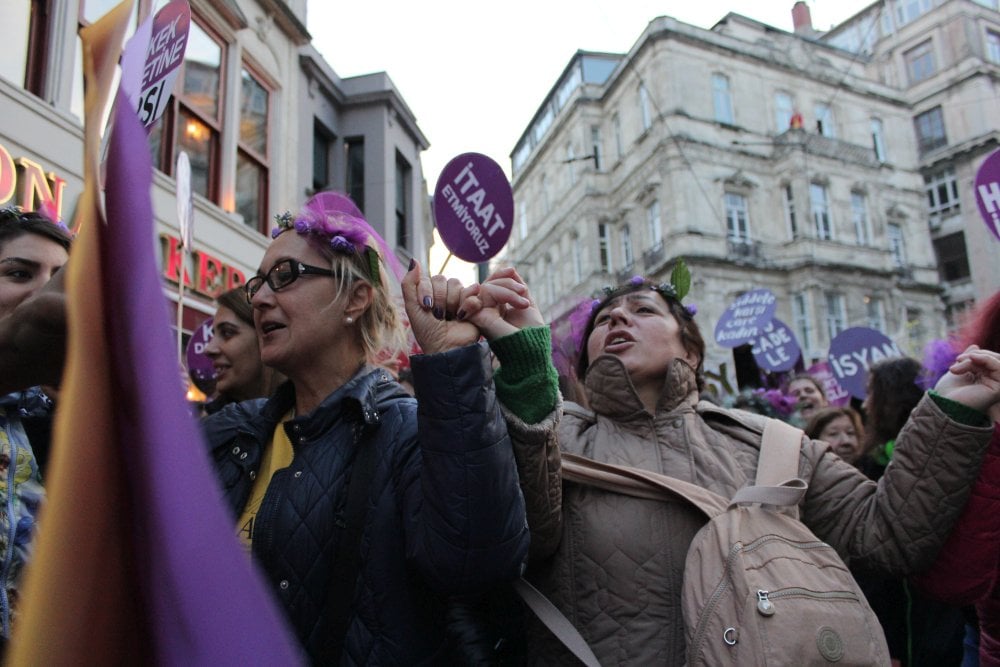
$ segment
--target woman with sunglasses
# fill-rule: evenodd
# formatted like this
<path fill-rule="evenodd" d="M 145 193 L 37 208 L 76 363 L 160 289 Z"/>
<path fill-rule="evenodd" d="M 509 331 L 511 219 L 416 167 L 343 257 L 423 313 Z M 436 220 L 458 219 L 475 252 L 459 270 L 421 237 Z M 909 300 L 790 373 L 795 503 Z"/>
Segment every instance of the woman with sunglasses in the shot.
<path fill-rule="evenodd" d="M 511 446 L 493 389 L 490 356 L 474 323 L 444 318 L 444 309 L 458 298 L 456 284 L 440 277 L 422 279 L 415 261 L 401 281 L 410 326 L 424 353 L 411 358 L 418 403 L 372 361 L 377 351 L 402 343 L 400 323 L 381 264 L 395 259 L 347 196 L 324 192 L 311 199 L 297 217 L 282 216 L 256 276 L 246 283 L 263 362 L 289 378 L 271 398 L 231 405 L 204 421 L 214 460 L 241 539 L 269 580 L 310 662 L 324 664 L 422 664 L 440 659 L 445 649 L 444 602 L 446 595 L 475 591 L 517 575 L 528 550 L 528 535 Z"/>

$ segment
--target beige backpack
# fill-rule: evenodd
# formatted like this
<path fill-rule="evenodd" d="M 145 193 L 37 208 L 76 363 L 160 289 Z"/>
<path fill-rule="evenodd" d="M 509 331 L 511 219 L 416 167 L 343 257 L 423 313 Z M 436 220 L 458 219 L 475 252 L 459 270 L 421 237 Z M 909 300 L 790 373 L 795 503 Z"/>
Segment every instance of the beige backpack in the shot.
<path fill-rule="evenodd" d="M 686 630 L 688 665 L 888 665 L 890 661 L 882 628 L 845 564 L 831 547 L 817 538 L 798 518 L 798 504 L 806 490 L 806 483 L 797 477 L 803 431 L 770 419 L 764 433 L 755 485 L 742 488 L 731 501 L 695 485 L 649 471 L 603 463 L 564 452 L 561 469 L 565 480 L 644 498 L 682 498 L 699 508 L 710 520 L 694 537 L 687 555 L 682 593 L 682 607 Z M 538 616 L 586 665 L 598 664 L 581 636 L 551 604 L 522 581 L 519 591 Z"/>

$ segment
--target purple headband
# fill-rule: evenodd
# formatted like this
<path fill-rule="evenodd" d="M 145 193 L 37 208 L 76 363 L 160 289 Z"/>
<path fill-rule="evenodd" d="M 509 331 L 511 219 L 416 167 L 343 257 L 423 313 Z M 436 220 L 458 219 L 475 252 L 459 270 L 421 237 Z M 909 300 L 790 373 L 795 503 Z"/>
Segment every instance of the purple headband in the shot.
<path fill-rule="evenodd" d="M 406 272 L 385 241 L 364 219 L 363 215 L 351 199 L 342 194 L 334 192 L 321 192 L 310 198 L 295 218 L 288 212 L 274 217 L 277 225 L 271 232 L 272 238 L 277 238 L 281 233 L 292 229 L 301 235 L 318 237 L 326 241 L 333 250 L 342 254 L 361 254 L 367 256 L 370 278 L 377 286 L 379 282 L 378 257 L 387 262 L 398 282 Z M 368 244 L 372 240 L 378 247 L 378 251 Z"/>

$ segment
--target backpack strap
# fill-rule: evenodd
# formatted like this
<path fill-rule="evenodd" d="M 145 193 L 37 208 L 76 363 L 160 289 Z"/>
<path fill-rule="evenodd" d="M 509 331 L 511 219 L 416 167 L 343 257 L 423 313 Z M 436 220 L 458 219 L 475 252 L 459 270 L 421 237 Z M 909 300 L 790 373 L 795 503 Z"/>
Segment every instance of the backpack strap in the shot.
<path fill-rule="evenodd" d="M 679 498 L 692 504 L 710 519 L 724 512 L 729 505 L 729 500 L 713 492 L 691 483 L 654 472 L 627 466 L 622 466 L 598 461 L 571 453 L 561 452 L 561 467 L 563 480 L 585 484 L 635 497 L 657 500 L 673 500 Z"/>
<path fill-rule="evenodd" d="M 733 505 L 744 503 L 759 503 L 783 508 L 786 513 L 798 519 L 798 505 L 807 489 L 807 484 L 798 477 L 798 471 L 803 431 L 777 419 L 769 419 L 764 429 L 754 486 L 746 486 L 737 491 L 732 500 Z"/>

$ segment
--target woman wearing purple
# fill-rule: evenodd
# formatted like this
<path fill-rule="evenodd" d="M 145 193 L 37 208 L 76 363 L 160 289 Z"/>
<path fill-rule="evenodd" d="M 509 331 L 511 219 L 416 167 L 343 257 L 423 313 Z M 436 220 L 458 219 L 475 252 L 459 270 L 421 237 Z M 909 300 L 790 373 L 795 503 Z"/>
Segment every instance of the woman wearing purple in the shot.
<path fill-rule="evenodd" d="M 424 664 L 441 658 L 445 649 L 444 595 L 474 592 L 518 574 L 528 549 L 528 536 L 510 440 L 493 389 L 491 360 L 476 325 L 443 317 L 444 309 L 459 296 L 443 278 L 422 279 L 415 262 L 400 282 L 411 328 L 424 353 L 411 358 L 418 403 L 372 361 L 378 351 L 402 342 L 400 322 L 388 288 L 387 270 L 395 258 L 347 197 L 324 192 L 311 199 L 297 216 L 282 216 L 258 272 L 246 284 L 263 361 L 289 378 L 271 398 L 231 405 L 204 421 L 214 460 L 241 539 L 265 574 L 311 662 L 323 664 Z"/>

